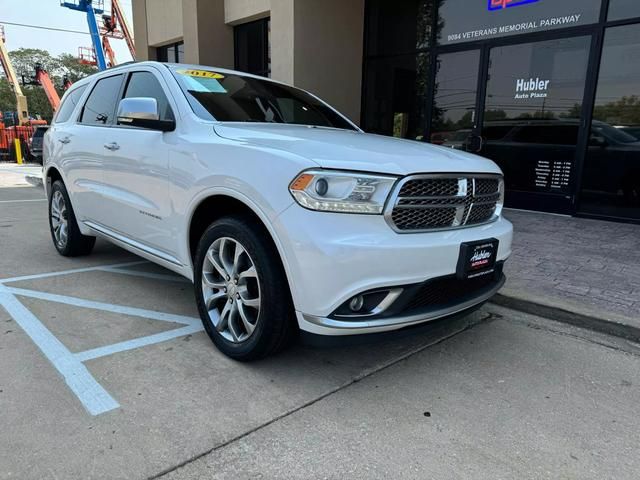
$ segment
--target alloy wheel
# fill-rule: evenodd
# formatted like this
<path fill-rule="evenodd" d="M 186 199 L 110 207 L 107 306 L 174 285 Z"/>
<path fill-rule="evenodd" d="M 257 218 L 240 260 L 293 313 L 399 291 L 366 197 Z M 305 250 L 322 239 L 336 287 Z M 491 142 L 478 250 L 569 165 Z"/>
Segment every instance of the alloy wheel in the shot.
<path fill-rule="evenodd" d="M 259 279 L 253 260 L 241 243 L 234 239 L 227 237 L 222 237 L 214 241 L 207 251 L 204 261 L 202 273 L 202 289 L 204 303 L 209 313 L 209 317 L 216 331 L 227 340 L 233 343 L 240 343 L 246 341 L 255 331 L 259 317 L 261 302 Z"/>
<path fill-rule="evenodd" d="M 66 203 L 64 197 L 60 191 L 56 190 L 53 194 L 50 210 L 51 224 L 56 243 L 59 248 L 63 248 L 66 246 L 68 239 L 68 213 Z"/>

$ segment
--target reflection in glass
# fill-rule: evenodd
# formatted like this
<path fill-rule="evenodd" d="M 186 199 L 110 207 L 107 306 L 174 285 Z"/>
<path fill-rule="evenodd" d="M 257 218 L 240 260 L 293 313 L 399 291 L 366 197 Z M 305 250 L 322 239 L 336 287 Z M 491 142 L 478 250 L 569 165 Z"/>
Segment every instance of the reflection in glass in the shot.
<path fill-rule="evenodd" d="M 429 56 L 425 54 L 418 54 L 387 58 L 370 59 L 366 61 L 365 110 L 363 125 L 364 129 L 369 132 L 417 140 L 423 140 L 425 125 L 425 102 L 427 87 L 429 63 Z"/>
<path fill-rule="evenodd" d="M 491 50 L 489 75 L 482 132 L 485 142 L 480 154 L 496 161 L 504 171 L 508 191 L 566 194 L 570 193 L 570 181 L 579 131 L 590 44 L 590 37 L 578 37 L 569 39 L 556 40 L 496 48 Z"/>
<path fill-rule="evenodd" d="M 640 219 L 640 24 L 608 29 L 605 37 L 588 150 L 585 162 L 581 196 L 580 209 L 587 213 L 609 215 L 636 219 Z"/>
<path fill-rule="evenodd" d="M 440 55 L 437 60 L 437 73 L 435 82 L 431 132 L 429 138 L 431 143 L 465 150 L 474 125 L 476 110 L 476 97 L 480 54 L 479 50 L 454 53 Z"/>
<path fill-rule="evenodd" d="M 610 0 L 609 13 L 608 20 L 612 21 L 617 20 L 636 17 L 640 17 L 640 0 Z"/>

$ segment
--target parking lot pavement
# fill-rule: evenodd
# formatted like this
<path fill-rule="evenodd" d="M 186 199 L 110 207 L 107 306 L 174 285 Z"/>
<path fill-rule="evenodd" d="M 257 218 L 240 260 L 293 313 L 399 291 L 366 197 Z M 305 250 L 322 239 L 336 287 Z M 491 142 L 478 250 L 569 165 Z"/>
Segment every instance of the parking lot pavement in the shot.
<path fill-rule="evenodd" d="M 486 479 L 637 479 L 640 468 L 640 421 L 636 412 L 640 393 L 640 357 L 636 346 L 602 345 L 602 339 L 562 325 L 499 308 L 502 316 L 429 348 L 358 383 L 165 475 L 162 480 L 283 478 L 290 479 Z"/>
<path fill-rule="evenodd" d="M 0 479 L 119 478 L 148 478 L 166 474 L 168 478 L 538 478 L 635 478 L 640 465 L 637 409 L 640 380 L 637 349 L 629 344 L 609 344 L 608 340 L 492 307 L 465 318 L 440 323 L 391 341 L 346 348 L 318 349 L 298 345 L 279 356 L 251 364 L 239 364 L 219 354 L 201 329 L 190 283 L 100 240 L 93 255 L 76 260 L 57 256 L 48 234 L 42 191 L 34 188 L 0 189 L 0 362 Z"/>

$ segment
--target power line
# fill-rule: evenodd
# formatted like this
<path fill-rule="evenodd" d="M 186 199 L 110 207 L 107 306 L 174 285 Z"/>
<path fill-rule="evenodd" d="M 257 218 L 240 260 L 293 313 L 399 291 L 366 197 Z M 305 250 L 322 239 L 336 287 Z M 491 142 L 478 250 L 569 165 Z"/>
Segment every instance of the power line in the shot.
<path fill-rule="evenodd" d="M 40 29 L 54 31 L 64 32 L 77 34 L 90 35 L 88 32 L 51 27 L 46 27 L 46 26 L 26 24 L 10 22 L 0 21 L 0 24 L 16 26 L 30 28 Z"/>

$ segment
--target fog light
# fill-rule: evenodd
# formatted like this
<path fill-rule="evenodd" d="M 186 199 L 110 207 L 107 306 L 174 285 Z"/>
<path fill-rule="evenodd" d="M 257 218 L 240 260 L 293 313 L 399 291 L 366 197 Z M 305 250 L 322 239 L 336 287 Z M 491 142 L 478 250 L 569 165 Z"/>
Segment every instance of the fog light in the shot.
<path fill-rule="evenodd" d="M 364 298 L 361 294 L 352 298 L 349 303 L 349 307 L 352 312 L 357 312 L 361 310 L 364 304 Z"/>

